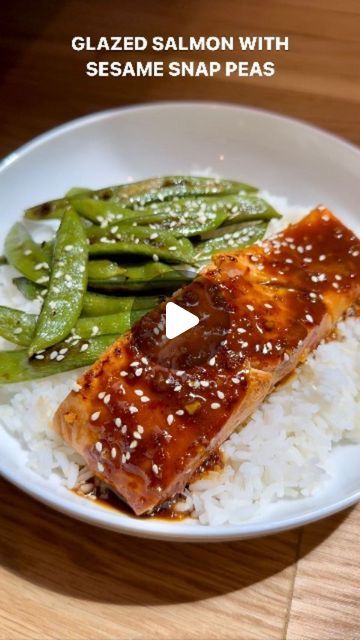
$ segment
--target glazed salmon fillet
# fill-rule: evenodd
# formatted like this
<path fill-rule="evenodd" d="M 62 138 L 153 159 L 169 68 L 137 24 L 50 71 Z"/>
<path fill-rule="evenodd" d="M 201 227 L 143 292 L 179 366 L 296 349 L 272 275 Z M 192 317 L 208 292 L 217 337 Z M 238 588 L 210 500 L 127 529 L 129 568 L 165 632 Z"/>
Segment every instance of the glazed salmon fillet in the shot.
<path fill-rule="evenodd" d="M 170 300 L 197 315 L 201 321 L 196 327 L 172 340 L 167 339 L 165 333 L 165 302 L 142 318 L 129 333 L 119 339 L 78 381 L 76 389 L 61 404 L 55 416 L 54 427 L 64 440 L 78 451 L 95 474 L 127 502 L 137 515 L 149 512 L 183 490 L 198 467 L 239 425 L 245 421 L 279 381 L 296 367 L 332 329 L 337 320 L 360 296 L 360 240 L 325 208 L 318 208 L 303 219 L 270 239 L 244 250 L 215 256 L 211 264 L 191 283 L 174 294 Z"/>

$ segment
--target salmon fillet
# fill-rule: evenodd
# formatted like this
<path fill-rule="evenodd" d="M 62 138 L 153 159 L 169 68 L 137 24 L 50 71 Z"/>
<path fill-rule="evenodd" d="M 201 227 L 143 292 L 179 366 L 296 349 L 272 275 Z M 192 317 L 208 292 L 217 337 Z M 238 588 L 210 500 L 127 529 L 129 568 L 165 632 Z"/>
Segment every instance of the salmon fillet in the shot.
<path fill-rule="evenodd" d="M 147 513 L 182 490 L 199 466 L 254 410 L 271 391 L 276 383 L 292 371 L 331 330 L 337 320 L 360 296 L 360 240 L 325 208 L 318 208 L 303 219 L 272 238 L 245 250 L 215 256 L 212 263 L 191 283 L 174 294 L 170 300 L 199 316 L 200 322 L 196 327 L 172 340 L 165 337 L 165 302 L 141 319 L 129 333 L 119 339 L 78 381 L 78 391 L 71 392 L 60 406 L 54 418 L 54 429 L 81 454 L 91 469 L 130 505 L 136 515 Z"/>

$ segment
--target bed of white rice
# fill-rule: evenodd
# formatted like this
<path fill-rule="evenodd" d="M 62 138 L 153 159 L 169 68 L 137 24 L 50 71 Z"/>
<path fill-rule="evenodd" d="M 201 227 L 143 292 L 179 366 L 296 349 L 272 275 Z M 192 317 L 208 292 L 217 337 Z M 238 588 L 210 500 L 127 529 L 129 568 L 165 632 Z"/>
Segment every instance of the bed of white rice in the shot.
<path fill-rule="evenodd" d="M 290 380 L 272 393 L 255 412 L 245 427 L 238 429 L 221 448 L 225 464 L 222 472 L 212 473 L 192 484 L 186 492 L 186 500 L 178 508 L 192 510 L 192 516 L 203 524 L 219 525 L 227 523 L 239 523 L 252 518 L 263 504 L 283 499 L 310 495 L 319 490 L 327 478 L 326 463 L 333 448 L 347 442 L 360 443 L 360 318 L 349 318 L 339 324 L 340 339 L 322 344 Z M 0 388 L 0 425 L 20 442 L 26 454 L 26 465 L 43 478 L 56 477 L 58 482 L 70 489 L 82 485 L 85 491 L 91 488 L 91 473 L 84 467 L 81 457 L 66 446 L 52 431 L 51 424 L 53 413 L 70 389 L 79 372 L 73 372 L 34 382 Z M 26 302 L 11 282 L 12 270 L 8 267 L 1 267 L 0 303 L 36 313 L 39 308 L 39 302 Z M 309 208 L 289 207 L 284 199 L 265 194 L 267 198 L 284 214 L 283 220 L 271 222 L 268 235 L 303 215 Z M 0 339 L 0 348 L 10 348 L 9 344 Z"/>

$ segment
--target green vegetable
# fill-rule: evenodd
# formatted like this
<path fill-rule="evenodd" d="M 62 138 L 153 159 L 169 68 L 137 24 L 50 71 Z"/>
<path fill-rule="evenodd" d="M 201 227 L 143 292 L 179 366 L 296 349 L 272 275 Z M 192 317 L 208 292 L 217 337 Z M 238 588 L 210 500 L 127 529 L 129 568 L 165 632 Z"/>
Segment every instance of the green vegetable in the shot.
<path fill-rule="evenodd" d="M 13 283 L 23 295 L 28 300 L 42 299 L 45 295 L 44 291 L 46 291 L 42 285 L 38 285 L 24 277 L 17 277 L 13 279 Z"/>
<path fill-rule="evenodd" d="M 167 200 L 177 197 L 224 194 L 235 193 L 240 191 L 249 192 L 257 192 L 256 188 L 246 184 L 230 180 L 219 180 L 211 178 L 180 176 L 167 176 L 169 177 L 154 178 L 128 184 L 110 187 L 93 191 L 89 190 L 85 192 L 92 197 L 99 200 L 114 200 L 126 208 L 133 208 L 154 202 Z M 72 193 L 70 196 L 40 204 L 25 211 L 25 218 L 36 220 L 42 220 L 62 217 L 66 207 L 72 204 Z"/>
<path fill-rule="evenodd" d="M 2 306 L 0 306 L 0 336 L 13 343 L 22 346 L 29 346 L 35 329 L 37 319 L 35 315 L 22 312 L 17 310 Z"/>
<path fill-rule="evenodd" d="M 88 255 L 86 234 L 78 216 L 75 212 L 70 209 L 65 214 L 56 236 L 51 276 L 47 294 L 37 323 L 35 333 L 29 351 L 30 356 L 57 343 L 66 337 L 74 326 L 81 313 L 84 296 L 87 284 L 87 263 Z"/>
<path fill-rule="evenodd" d="M 197 245 L 195 257 L 196 262 L 201 265 L 210 261 L 212 255 L 218 252 L 227 251 L 244 248 L 263 238 L 269 223 L 259 223 L 247 223 L 226 228 L 222 228 L 222 233 Z"/>
<path fill-rule="evenodd" d="M 88 197 L 81 197 L 72 199 L 72 207 L 82 216 L 95 224 L 101 224 L 102 228 L 120 223 L 130 224 L 134 223 L 142 225 L 160 220 L 165 220 L 166 215 L 158 216 L 150 210 L 144 208 L 140 211 L 136 211 L 126 208 L 111 200 L 98 200 Z"/>
<path fill-rule="evenodd" d="M 173 288 L 173 289 L 190 280 L 196 275 L 196 271 L 192 270 L 186 265 L 180 265 L 172 266 L 159 262 L 148 262 L 140 265 L 132 266 L 127 266 L 124 274 L 124 268 L 116 264 L 106 261 L 90 261 L 89 266 L 89 286 L 94 289 L 103 290 L 130 291 L 157 290 Z M 116 275 L 116 269 L 120 270 Z"/>
<path fill-rule="evenodd" d="M 105 235 L 104 230 L 97 226 L 93 226 L 87 230 L 87 235 L 90 242 L 89 251 L 90 256 L 125 255 L 145 256 L 150 257 L 155 256 L 159 259 L 173 263 L 191 263 L 193 256 L 193 247 L 190 241 L 186 238 L 178 238 L 169 232 L 155 231 L 146 227 L 133 227 L 125 225 L 121 225 L 115 232 Z"/>
<path fill-rule="evenodd" d="M 86 339 L 103 335 L 121 335 L 131 328 L 132 323 L 143 316 L 147 311 L 147 309 L 137 309 L 132 312 L 129 310 L 103 316 L 87 318 L 80 318 L 72 331 L 71 336 Z M 36 326 L 37 316 L 6 307 L 0 306 L 0 336 L 13 343 L 25 347 L 29 347 L 32 341 Z"/>
<path fill-rule="evenodd" d="M 36 355 L 34 359 L 29 360 L 27 350 L 6 351 L 0 352 L 0 384 L 4 384 L 15 383 L 42 378 L 93 364 L 117 338 L 117 335 L 109 335 L 93 338 L 87 341 L 73 341 L 72 344 L 66 341 L 56 345 L 54 348 L 48 349 L 43 353 Z"/>
<path fill-rule="evenodd" d="M 135 303 L 137 309 L 149 310 L 155 307 L 159 300 L 158 296 L 120 297 L 116 296 L 104 295 L 89 291 L 84 294 L 82 317 L 88 317 L 99 316 L 129 311 Z M 42 299 L 42 287 L 33 283 L 25 278 L 15 278 L 13 282 L 27 300 Z"/>
<path fill-rule="evenodd" d="M 9 232 L 5 240 L 5 255 L 10 265 L 14 267 L 30 280 L 39 284 L 47 286 L 49 279 L 49 275 L 50 265 L 48 261 L 49 253 L 33 241 L 27 229 L 20 223 L 16 223 Z"/>
<path fill-rule="evenodd" d="M 88 292 L 85 294 L 82 312 L 82 317 L 90 317 L 99 316 L 123 312 L 129 312 L 136 303 L 136 309 L 147 311 L 153 308 L 159 303 L 159 296 L 120 297 L 105 295 L 93 292 Z"/>

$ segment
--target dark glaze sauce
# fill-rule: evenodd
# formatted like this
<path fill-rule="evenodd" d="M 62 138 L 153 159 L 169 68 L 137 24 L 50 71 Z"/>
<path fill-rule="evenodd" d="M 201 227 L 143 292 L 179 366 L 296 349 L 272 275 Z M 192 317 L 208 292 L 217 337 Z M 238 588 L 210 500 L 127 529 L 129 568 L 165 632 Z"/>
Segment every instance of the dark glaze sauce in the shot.
<path fill-rule="evenodd" d="M 214 438 L 218 437 L 237 403 L 247 396 L 254 369 L 271 379 L 274 384 L 293 369 L 331 328 L 331 317 L 335 320 L 360 292 L 360 243 L 356 237 L 327 212 L 318 210 L 271 240 L 238 253 L 216 256 L 213 267 L 173 296 L 172 300 L 198 315 L 201 321 L 198 327 L 172 341 L 166 340 L 164 304 L 137 322 L 128 339 L 121 339 L 104 359 L 84 377 L 84 387 L 91 400 L 91 408 L 97 417 L 90 420 L 93 441 L 85 456 L 108 484 L 116 488 L 139 513 L 182 491 L 196 468 L 206 459 Z M 319 329 L 325 319 L 327 324 Z"/>
<path fill-rule="evenodd" d="M 181 496 L 175 496 L 159 506 L 150 513 L 144 514 L 140 516 L 135 516 L 134 513 L 127 503 L 122 500 L 116 493 L 98 481 L 92 494 L 96 498 L 96 502 L 104 507 L 121 513 L 129 517 L 147 519 L 181 521 L 190 516 L 190 511 L 176 511 L 176 505 L 182 500 Z M 220 472 L 224 467 L 223 457 L 220 451 L 218 450 L 212 453 L 195 472 L 191 478 L 191 483 L 206 478 L 210 472 Z M 80 491 L 74 490 L 74 492 L 81 497 L 87 497 Z"/>

